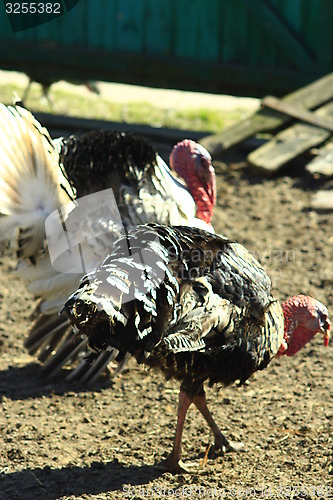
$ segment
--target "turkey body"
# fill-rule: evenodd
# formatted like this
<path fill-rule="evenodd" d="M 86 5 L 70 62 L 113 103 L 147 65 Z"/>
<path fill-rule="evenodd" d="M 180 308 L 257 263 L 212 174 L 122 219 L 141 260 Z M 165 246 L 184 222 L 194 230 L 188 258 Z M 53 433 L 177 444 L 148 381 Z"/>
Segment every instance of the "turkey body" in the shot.
<path fill-rule="evenodd" d="M 66 139 L 62 139 L 59 161 L 64 173 L 75 190 L 76 199 L 111 187 L 124 225 L 133 226 L 150 222 L 158 222 L 173 225 L 191 225 L 210 230 L 210 226 L 201 219 L 196 217 L 196 204 L 187 187 L 169 168 L 146 139 L 125 132 L 100 130 L 86 133 L 81 136 L 71 136 Z"/>
<path fill-rule="evenodd" d="M 51 86 L 59 80 L 55 80 L 55 79 L 44 76 L 43 78 L 39 75 L 27 74 L 28 78 L 29 78 L 29 82 L 25 90 L 23 95 L 22 102 L 25 102 L 29 94 L 30 89 L 33 82 L 40 84 L 42 88 L 42 94 L 52 108 L 52 101 L 50 97 L 49 93 Z M 76 85 L 83 85 L 90 91 L 100 96 L 100 90 L 97 82 L 93 81 L 75 80 L 65 80 L 69 83 Z"/>
<path fill-rule="evenodd" d="M 130 353 L 139 361 L 162 370 L 167 378 L 175 377 L 187 386 L 192 386 L 195 393 L 205 380 L 229 384 L 239 379 L 243 383 L 256 370 L 265 368 L 269 362 L 277 353 L 282 341 L 284 330 L 283 314 L 280 304 L 271 297 L 271 281 L 262 267 L 242 245 L 204 231 L 183 227 L 176 228 L 149 224 L 127 234 L 127 238 L 119 240 L 113 253 L 103 261 L 102 266 L 82 279 L 80 286 L 66 303 L 64 310 L 78 330 L 88 337 L 89 347 L 98 351 L 113 347 L 119 350 L 120 356 Z"/>
<path fill-rule="evenodd" d="M 78 289 L 70 296 L 63 309 L 63 313 L 73 324 L 79 337 L 86 338 L 92 351 L 104 353 L 115 351 L 120 360 L 129 353 L 139 362 L 162 371 L 166 378 L 175 378 L 181 382 L 179 400 L 178 419 L 173 451 L 163 465 L 173 472 L 187 471 L 181 460 L 181 438 L 187 409 L 193 402 L 204 417 L 214 434 L 216 447 L 237 451 L 242 448 L 242 444 L 229 441 L 220 431 L 208 409 L 203 383 L 229 385 L 238 379 L 243 384 L 255 371 L 264 369 L 274 356 L 285 354 L 293 355 L 319 331 L 324 333 L 324 341 L 327 346 L 330 327 L 327 308 L 316 300 L 301 295 L 290 299 L 281 305 L 271 296 L 271 281 L 262 267 L 243 246 L 226 238 L 196 228 L 163 226 L 158 224 L 147 224 L 129 232 L 127 236 L 116 241 L 113 253 L 105 258 L 101 266 L 84 277 Z"/>
<path fill-rule="evenodd" d="M 35 313 L 36 319 L 24 344 L 31 354 L 39 353 L 39 358 L 44 364 L 44 373 L 52 375 L 58 372 L 64 364 L 73 362 L 84 348 L 84 343 L 73 342 L 73 337 L 67 323 L 58 317 L 58 312 L 71 292 L 76 288 L 83 273 L 99 265 L 103 257 L 111 251 L 114 240 L 126 232 L 125 228 L 150 221 L 158 221 L 168 224 L 196 225 L 212 230 L 210 224 L 198 217 L 198 207 L 184 179 L 178 178 L 158 155 L 149 142 L 141 137 L 117 131 L 93 131 L 82 135 L 52 140 L 48 133 L 28 111 L 20 105 L 8 106 L 0 105 L 0 125 L 3 131 L 0 141 L 0 191 L 1 197 L 0 212 L 3 216 L 0 221 L 0 238 L 7 241 L 18 257 L 18 273 L 28 284 L 29 289 L 40 301 Z M 62 257 L 67 268 L 58 270 L 50 256 L 45 234 L 45 220 L 60 207 L 64 207 L 67 228 L 71 228 L 73 240 L 84 243 L 84 266 L 78 266 L 77 248 L 69 247 Z M 69 235 L 60 226 L 60 231 L 53 231 L 52 238 L 65 247 Z M 95 197 L 89 213 L 80 211 L 81 200 L 94 193 Z M 112 199 L 105 198 L 106 189 L 112 190 Z M 191 157 L 201 158 L 200 153 L 191 153 Z"/>

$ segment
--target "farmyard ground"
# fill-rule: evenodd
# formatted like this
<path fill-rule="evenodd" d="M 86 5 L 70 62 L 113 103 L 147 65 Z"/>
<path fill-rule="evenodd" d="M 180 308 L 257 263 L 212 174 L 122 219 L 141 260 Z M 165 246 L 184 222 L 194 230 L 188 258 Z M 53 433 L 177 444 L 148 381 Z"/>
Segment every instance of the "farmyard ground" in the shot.
<path fill-rule="evenodd" d="M 162 376 L 131 363 L 131 370 L 111 383 L 107 381 L 88 389 L 59 379 L 51 381 L 40 378 L 39 365 L 25 353 L 22 344 L 28 326 L 32 303 L 23 286 L 11 273 L 15 262 L 2 257 L 0 271 L 0 336 L 2 343 L 0 353 L 0 383 L 1 399 L 0 426 L 0 500 L 51 499 L 190 498 L 262 498 L 317 499 L 333 496 L 332 434 L 333 426 L 333 396 L 332 385 L 333 367 L 332 346 L 325 349 L 319 336 L 294 358 L 274 360 L 265 371 L 255 374 L 243 388 L 233 386 L 223 390 L 207 389 L 211 411 L 227 435 L 246 444 L 246 451 L 237 455 L 231 453 L 211 459 L 200 474 L 176 476 L 163 472 L 155 466 L 171 449 L 175 426 L 178 387 L 176 382 L 165 382 Z M 284 175 L 268 180 L 231 161 L 217 165 L 218 181 L 218 201 L 213 222 L 216 230 L 242 242 L 262 261 L 273 278 L 275 294 L 280 300 L 298 292 L 308 293 L 324 302 L 333 317 L 333 214 L 316 213 L 308 209 L 310 196 L 316 184 L 310 177 L 299 171 L 291 176 Z M 183 453 L 185 461 L 201 460 L 212 436 L 196 409 L 190 409 L 185 427 Z"/>

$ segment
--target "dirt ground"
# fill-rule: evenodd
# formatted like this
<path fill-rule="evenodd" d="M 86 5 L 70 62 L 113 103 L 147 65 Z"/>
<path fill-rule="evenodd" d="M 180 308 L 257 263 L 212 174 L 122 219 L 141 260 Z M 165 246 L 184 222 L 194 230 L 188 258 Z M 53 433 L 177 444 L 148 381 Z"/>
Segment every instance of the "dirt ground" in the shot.
<path fill-rule="evenodd" d="M 1 398 L 0 425 L 0 499 L 20 500 L 31 499 L 210 498 L 260 498 L 317 499 L 333 497 L 332 433 L 333 429 L 333 368 L 332 345 L 325 349 L 319 336 L 295 357 L 274 360 L 265 371 L 255 374 L 245 386 L 206 390 L 211 410 L 227 436 L 245 442 L 245 452 L 237 454 L 229 453 L 208 459 L 208 463 L 198 474 L 174 476 L 159 469 L 156 465 L 171 450 L 175 427 L 178 387 L 176 381 L 166 382 L 161 375 L 131 364 L 131 369 L 113 382 L 105 381 L 87 389 L 59 378 L 51 381 L 41 379 L 38 363 L 25 352 L 22 345 L 29 323 L 32 300 L 11 272 L 15 263 L 7 258 L 2 258 L 0 269 L 0 339 L 0 382 Z M 333 318 L 333 213 L 314 213 L 308 209 L 311 193 L 321 184 L 299 169 L 287 171 L 271 180 L 250 171 L 244 165 L 225 158 L 226 163 L 216 163 L 218 180 L 218 200 L 214 220 L 216 230 L 242 242 L 263 262 L 273 279 L 275 294 L 280 299 L 301 292 L 314 296 L 326 304 Z M 212 436 L 195 408 L 189 411 L 184 433 L 183 461 L 201 460 Z"/>

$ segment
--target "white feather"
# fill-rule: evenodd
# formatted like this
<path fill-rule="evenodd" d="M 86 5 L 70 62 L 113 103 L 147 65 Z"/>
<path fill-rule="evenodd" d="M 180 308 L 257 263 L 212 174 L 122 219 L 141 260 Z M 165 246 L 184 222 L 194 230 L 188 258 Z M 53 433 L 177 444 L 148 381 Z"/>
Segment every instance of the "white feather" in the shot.
<path fill-rule="evenodd" d="M 42 127 L 29 111 L 19 106 L 6 106 L 0 103 L 0 213 L 7 216 L 0 219 L 0 240 L 7 239 L 11 241 L 11 247 L 21 252 L 22 257 L 36 257 L 44 247 L 45 231 L 44 225 L 46 217 L 60 206 L 69 201 L 69 197 L 60 186 L 61 183 L 70 189 L 67 182 L 58 166 L 58 154 L 46 129 Z M 21 242 L 17 241 L 21 230 L 25 231 Z"/>

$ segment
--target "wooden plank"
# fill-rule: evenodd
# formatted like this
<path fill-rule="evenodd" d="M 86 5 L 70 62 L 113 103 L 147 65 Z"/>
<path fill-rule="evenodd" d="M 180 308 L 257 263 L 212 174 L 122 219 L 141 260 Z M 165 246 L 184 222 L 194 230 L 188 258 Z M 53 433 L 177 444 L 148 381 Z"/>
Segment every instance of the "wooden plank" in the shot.
<path fill-rule="evenodd" d="M 220 24 L 218 12 L 220 1 L 218 0 L 211 0 L 203 2 L 199 0 L 195 6 L 197 11 L 197 17 L 199 20 L 197 30 L 198 34 L 196 44 L 197 48 L 196 55 L 198 59 L 208 61 L 217 61 L 219 56 L 219 44 Z M 194 8 L 194 4 L 192 2 L 192 9 Z"/>
<path fill-rule="evenodd" d="M 117 18 L 113 27 L 116 32 L 116 39 L 117 49 L 124 51 L 129 51 L 135 53 L 141 53 L 143 46 L 144 20 L 144 0 L 137 0 L 135 3 L 131 0 L 117 0 Z"/>
<path fill-rule="evenodd" d="M 54 46 L 64 45 L 68 47 L 68 53 L 70 46 L 85 46 L 86 36 L 86 31 L 87 27 L 86 22 L 87 16 L 86 7 L 89 7 L 80 2 L 75 8 L 68 11 L 65 15 L 50 23 L 46 23 L 47 32 L 50 28 L 49 34 L 49 38 Z M 45 71 L 45 75 L 47 75 L 48 71 Z M 46 47 L 48 44 L 44 43 Z"/>
<path fill-rule="evenodd" d="M 260 23 L 260 26 L 273 38 L 274 42 L 280 46 L 283 50 L 285 55 L 298 69 L 303 70 L 306 66 L 309 70 L 314 69 L 314 61 L 312 55 L 304 44 L 299 39 L 295 32 L 291 29 L 286 20 L 281 19 L 281 13 L 277 10 L 273 9 L 266 1 L 260 0 L 250 0 L 252 1 L 243 0 L 243 6 L 251 12 L 255 20 Z"/>
<path fill-rule="evenodd" d="M 116 31 L 115 27 L 117 20 L 117 5 L 115 1 L 109 2 L 111 1 L 105 1 L 103 12 L 104 18 L 100 28 L 102 32 L 102 37 L 103 43 L 102 45 L 106 50 L 111 51 L 115 50 L 117 45 L 116 40 Z M 96 1 L 95 4 L 96 7 Z"/>
<path fill-rule="evenodd" d="M 307 111 L 299 107 L 296 107 L 272 96 L 267 96 L 261 101 L 261 105 L 262 105 L 283 113 L 291 117 L 310 124 L 327 130 L 333 133 L 333 120 L 317 115 L 312 112 Z"/>
<path fill-rule="evenodd" d="M 332 0 L 321 0 L 320 8 L 312 2 L 310 2 L 312 9 L 317 9 L 317 11 L 312 18 L 312 25 L 315 18 L 319 27 L 316 33 L 311 38 L 316 48 L 317 67 L 324 71 L 330 71 L 332 64 L 333 30 L 332 31 L 333 8 L 333 4 Z"/>
<path fill-rule="evenodd" d="M 184 0 L 181 2 L 177 2 L 176 16 L 173 21 L 175 25 L 175 39 L 173 40 L 174 48 L 174 55 L 178 58 L 196 58 L 197 24 L 198 23 L 197 14 L 195 8 L 192 8 L 192 0 Z"/>
<path fill-rule="evenodd" d="M 273 173 L 277 170 L 284 164 L 300 154 L 317 145 L 320 144 L 330 137 L 331 133 L 328 131 L 311 125 L 303 124 L 296 124 L 292 126 L 276 135 L 271 141 L 254 151 L 248 156 L 248 160 L 252 165 L 264 170 L 267 173 Z M 314 114 L 321 116 L 329 116 L 333 117 L 333 101 L 318 109 Z"/>
<path fill-rule="evenodd" d="M 316 152 L 316 157 L 307 164 L 306 169 L 309 172 L 314 175 L 317 174 L 325 176 L 333 176 L 333 139 L 331 139 Z"/>
<path fill-rule="evenodd" d="M 261 21 L 257 21 L 254 17 L 251 9 L 244 9 L 247 16 L 248 26 L 247 35 L 245 42 L 246 51 L 248 63 L 254 73 L 258 67 L 265 67 L 269 68 L 276 67 L 286 67 L 290 64 L 288 60 L 286 64 L 286 58 L 282 57 L 283 64 L 278 63 L 277 59 L 282 52 L 279 46 L 269 33 L 262 25 Z M 279 10 L 283 7 L 280 0 L 279 1 Z M 244 44 L 244 35 L 240 41 Z M 241 0 L 242 4 L 245 0 Z"/>
<path fill-rule="evenodd" d="M 237 0 L 232 2 L 228 1 L 220 1 L 219 11 L 217 11 L 217 15 L 219 15 L 220 30 L 219 35 L 220 39 L 219 40 L 220 60 L 226 64 L 230 64 L 235 60 L 239 60 L 239 53 L 237 50 L 237 43 L 235 46 L 235 40 L 244 44 L 244 31 L 242 37 L 240 34 L 241 30 L 244 25 L 244 18 L 247 12 L 239 8 L 238 2 Z M 237 23 L 231 23 L 229 19 L 237 19 Z"/>
<path fill-rule="evenodd" d="M 316 210 L 322 210 L 324 211 L 333 210 L 333 190 L 320 190 L 322 191 L 318 191 L 314 196 L 313 194 L 311 202 L 311 207 Z"/>
<path fill-rule="evenodd" d="M 91 47 L 94 48 L 103 47 L 104 40 L 105 18 L 106 17 L 104 8 L 105 0 L 99 0 L 103 5 L 101 9 L 96 9 L 96 3 L 91 2 L 91 1 L 86 4 L 85 15 L 86 15 L 85 24 L 85 35 L 86 39 Z M 72 33 L 75 34 L 75 30 L 72 30 Z M 98 25 L 99 29 L 95 29 Z"/>
<path fill-rule="evenodd" d="M 163 0 L 147 0 L 146 7 L 144 33 L 144 50 L 145 54 L 159 54 L 161 55 L 170 53 L 172 49 L 172 25 L 173 21 L 172 10 L 172 6 Z"/>
<path fill-rule="evenodd" d="M 269 131 L 289 122 L 291 118 L 278 112 L 263 108 L 247 119 L 225 130 L 218 134 L 205 137 L 201 142 L 210 152 L 214 156 L 222 153 L 223 151 L 261 131 Z M 300 89 L 285 96 L 281 101 L 297 105 L 301 105 L 308 109 L 312 109 L 333 98 L 333 73 L 330 74 Z"/>

